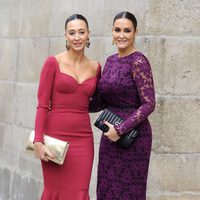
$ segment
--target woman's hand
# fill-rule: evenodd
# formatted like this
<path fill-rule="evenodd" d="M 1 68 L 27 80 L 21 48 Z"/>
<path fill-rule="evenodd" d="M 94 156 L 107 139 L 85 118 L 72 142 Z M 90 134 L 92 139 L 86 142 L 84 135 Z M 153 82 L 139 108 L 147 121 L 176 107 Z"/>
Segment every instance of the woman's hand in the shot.
<path fill-rule="evenodd" d="M 34 149 L 35 155 L 37 158 L 47 162 L 48 161 L 50 160 L 46 157 L 49 157 L 53 159 L 54 159 L 54 156 L 47 148 L 42 142 L 34 142 Z"/>
<path fill-rule="evenodd" d="M 116 130 L 115 130 L 113 125 L 106 121 L 103 123 L 106 124 L 109 128 L 108 132 L 104 133 L 104 135 L 108 137 L 111 141 L 115 142 L 121 137 L 117 134 Z"/>

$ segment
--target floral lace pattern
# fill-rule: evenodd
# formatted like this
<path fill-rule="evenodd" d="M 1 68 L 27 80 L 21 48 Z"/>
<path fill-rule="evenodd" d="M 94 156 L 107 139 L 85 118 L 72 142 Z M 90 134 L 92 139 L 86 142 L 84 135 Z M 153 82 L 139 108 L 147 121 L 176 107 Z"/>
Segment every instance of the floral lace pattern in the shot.
<path fill-rule="evenodd" d="M 137 126 L 148 117 L 149 114 L 154 110 L 155 106 L 155 100 L 154 87 L 152 75 L 150 66 L 148 60 L 142 55 L 138 55 L 136 59 L 133 61 L 133 65 L 131 67 L 132 74 L 134 82 L 136 85 L 141 105 L 140 106 L 136 111 L 132 113 L 130 117 L 125 120 L 121 125 L 117 126 L 114 127 L 121 136 L 124 133 L 128 132 L 132 129 Z"/>
<path fill-rule="evenodd" d="M 146 200 L 146 187 L 152 140 L 152 136 L 151 127 L 147 118 L 154 109 L 155 107 L 155 95 L 152 74 L 150 65 L 146 57 L 141 52 L 135 52 L 127 56 L 119 58 L 117 54 L 110 56 L 107 60 L 98 85 L 97 92 L 90 104 L 90 111 L 98 111 L 101 109 L 106 107 L 125 119 L 123 123 L 115 127 L 115 128 L 119 135 L 125 134 L 135 128 L 139 130 L 139 135 L 129 149 L 123 149 L 115 143 L 110 143 L 106 136 L 102 135 L 99 153 L 98 178 L 97 189 L 97 200 Z"/>

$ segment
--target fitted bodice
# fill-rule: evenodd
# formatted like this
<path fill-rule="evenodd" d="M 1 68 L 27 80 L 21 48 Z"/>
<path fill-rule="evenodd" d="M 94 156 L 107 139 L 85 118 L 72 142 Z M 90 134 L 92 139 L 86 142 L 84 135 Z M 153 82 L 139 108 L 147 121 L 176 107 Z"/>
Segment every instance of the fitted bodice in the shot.
<path fill-rule="evenodd" d="M 49 56 L 46 61 L 41 72 L 40 78 L 40 82 L 38 92 L 38 102 L 36 118 L 35 127 L 35 141 L 43 141 L 43 132 L 47 133 L 54 132 L 61 134 L 78 134 L 82 135 L 86 133 L 92 134 L 88 110 L 90 97 L 94 94 L 101 69 L 100 65 L 99 65 L 96 76 L 91 77 L 80 83 L 78 83 L 76 79 L 69 75 L 60 71 L 59 64 L 54 56 Z M 77 121 L 82 122 L 77 124 Z"/>
<path fill-rule="evenodd" d="M 88 106 L 90 97 L 94 94 L 96 88 L 97 76 L 91 77 L 80 83 L 76 82 L 78 81 L 72 77 L 72 76 L 62 72 L 60 72 L 59 67 L 59 66 L 55 57 L 52 59 L 54 59 L 56 70 L 54 82 L 51 99 L 51 105 L 52 109 L 58 108 L 75 109 L 81 110 L 88 111 Z"/>

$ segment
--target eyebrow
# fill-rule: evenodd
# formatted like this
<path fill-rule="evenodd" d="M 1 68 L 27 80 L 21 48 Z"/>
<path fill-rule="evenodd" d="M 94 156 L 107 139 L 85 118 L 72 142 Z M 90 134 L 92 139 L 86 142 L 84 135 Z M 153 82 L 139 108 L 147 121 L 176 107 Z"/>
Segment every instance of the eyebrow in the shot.
<path fill-rule="evenodd" d="M 122 28 L 124 29 L 132 29 L 134 27 L 124 27 L 126 28 Z M 117 27 L 113 27 L 116 28 L 121 29 L 121 28 L 116 26 Z"/>
<path fill-rule="evenodd" d="M 82 28 L 78 29 L 78 31 L 84 31 L 88 29 L 85 28 Z M 75 31 L 75 29 L 68 29 L 68 31 Z"/>

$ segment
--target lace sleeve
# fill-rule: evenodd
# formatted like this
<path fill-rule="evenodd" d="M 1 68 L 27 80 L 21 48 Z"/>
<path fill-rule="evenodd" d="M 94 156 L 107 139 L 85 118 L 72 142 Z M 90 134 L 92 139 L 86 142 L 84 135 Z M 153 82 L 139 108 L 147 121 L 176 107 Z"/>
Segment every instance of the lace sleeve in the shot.
<path fill-rule="evenodd" d="M 135 111 L 121 124 L 117 126 L 115 126 L 115 128 L 118 134 L 121 135 L 130 131 L 137 126 L 146 119 L 150 114 L 150 113 L 154 111 L 155 107 L 155 95 L 153 79 L 150 65 L 147 59 L 143 56 L 139 56 L 134 62 L 131 68 L 133 80 L 136 85 L 140 100 L 141 104 L 141 106 Z"/>

